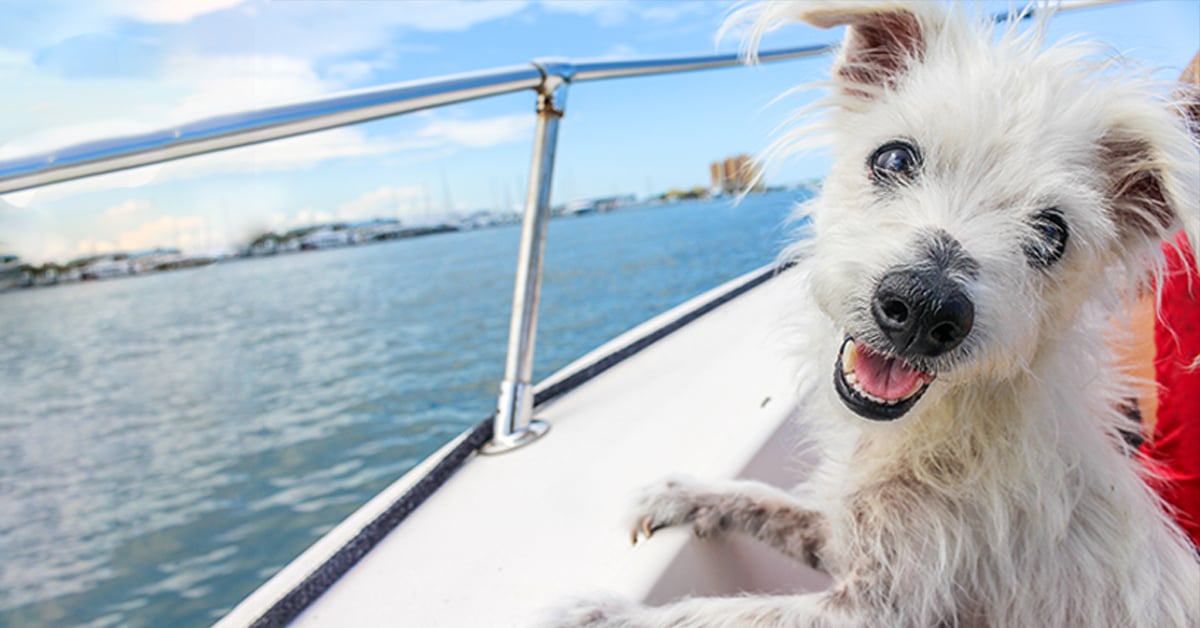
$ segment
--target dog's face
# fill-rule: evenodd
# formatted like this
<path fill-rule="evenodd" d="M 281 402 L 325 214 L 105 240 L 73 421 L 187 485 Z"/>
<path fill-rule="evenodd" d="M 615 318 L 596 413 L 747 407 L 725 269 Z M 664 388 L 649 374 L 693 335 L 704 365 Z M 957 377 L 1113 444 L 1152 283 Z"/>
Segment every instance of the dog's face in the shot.
<path fill-rule="evenodd" d="M 834 161 L 820 198 L 813 204 L 812 281 L 816 303 L 844 334 L 840 352 L 831 357 L 834 387 L 847 408 L 871 420 L 895 420 L 917 406 L 924 394 L 983 379 L 1000 380 L 1029 369 L 1044 346 L 1077 317 L 1080 306 L 1098 294 L 1112 269 L 1141 260 L 1162 234 L 1178 226 L 1179 207 L 1186 197 L 1188 163 L 1172 163 L 1173 156 L 1187 156 L 1186 134 L 1164 105 L 1148 102 L 1145 95 L 1098 78 L 1073 49 L 1040 50 L 1036 43 L 1005 36 L 998 42 L 982 27 L 929 2 L 907 8 L 822 5 L 800 17 L 821 26 L 849 24 L 846 41 L 834 70 L 835 91 L 830 124 Z"/>

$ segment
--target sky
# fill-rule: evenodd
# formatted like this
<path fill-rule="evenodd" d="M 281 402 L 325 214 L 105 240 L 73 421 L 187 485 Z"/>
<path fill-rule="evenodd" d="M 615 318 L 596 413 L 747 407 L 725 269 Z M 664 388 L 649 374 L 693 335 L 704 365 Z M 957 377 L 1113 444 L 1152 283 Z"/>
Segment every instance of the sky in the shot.
<path fill-rule="evenodd" d="M 737 50 L 736 37 L 717 44 L 714 35 L 732 5 L 729 1 L 452 0 L 0 0 L 0 161 L 90 139 L 160 128 L 211 115 L 391 83 L 524 63 L 536 57 L 613 58 Z M 419 222 L 481 209 L 515 210 L 523 199 L 532 147 L 534 96 L 531 91 L 0 196 L 0 253 L 15 253 L 28 262 L 64 261 L 83 255 L 168 246 L 194 253 L 221 252 L 262 232 L 332 221 L 383 217 Z M 707 184 L 709 162 L 735 153 L 757 153 L 768 145 L 779 124 L 811 94 L 777 99 L 782 91 L 821 78 L 832 60 L 817 58 L 754 67 L 581 84 L 570 88 L 560 130 L 553 202 L 618 194 L 646 195 Z M 1051 41 L 1073 34 L 1091 35 L 1172 81 L 1200 47 L 1200 0 L 1145 0 L 1057 16 L 1050 30 Z M 823 175 L 825 159 L 817 155 L 794 157 L 772 165 L 767 183 L 789 185 Z M 769 34 L 763 48 L 837 41 L 842 33 L 794 25 Z M 987 2 L 988 9 L 1009 9 L 1009 2 Z"/>

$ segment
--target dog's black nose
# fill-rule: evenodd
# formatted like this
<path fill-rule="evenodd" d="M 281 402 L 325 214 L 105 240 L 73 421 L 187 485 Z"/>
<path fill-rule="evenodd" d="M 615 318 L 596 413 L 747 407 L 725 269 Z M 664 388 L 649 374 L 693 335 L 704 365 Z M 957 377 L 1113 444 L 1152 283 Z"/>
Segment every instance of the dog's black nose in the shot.
<path fill-rule="evenodd" d="M 879 327 L 892 342 L 898 353 L 934 357 L 950 351 L 959 346 L 971 330 L 973 324 L 974 310 L 973 303 L 960 285 L 939 271 L 906 269 L 891 272 L 884 276 L 877 286 L 872 304 L 872 314 Z"/>

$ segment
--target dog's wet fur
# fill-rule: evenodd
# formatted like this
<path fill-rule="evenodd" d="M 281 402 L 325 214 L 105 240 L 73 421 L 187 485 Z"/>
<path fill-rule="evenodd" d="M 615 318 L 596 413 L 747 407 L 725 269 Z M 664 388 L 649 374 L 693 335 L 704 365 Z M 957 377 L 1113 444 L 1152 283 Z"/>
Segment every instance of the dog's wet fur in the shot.
<path fill-rule="evenodd" d="M 1081 42 L 1049 45 L 1042 40 L 1046 22 L 995 24 L 965 7 L 929 1 L 876 3 L 838 0 L 760 4 L 740 10 L 732 20 L 748 25 L 751 50 L 762 33 L 789 20 L 847 29 L 817 123 L 783 136 L 777 152 L 786 153 L 820 142 L 831 148 L 832 168 L 820 195 L 801 209 L 812 231 L 787 253 L 800 311 L 791 316 L 803 380 L 822 383 L 801 409 L 826 461 L 810 481 L 790 493 L 747 480 L 709 484 L 676 478 L 647 488 L 636 505 L 632 527 L 635 540 L 667 526 L 690 525 L 698 537 L 735 533 L 748 535 L 835 578 L 828 591 L 794 595 L 687 599 L 656 608 L 613 597 L 582 599 L 557 609 L 549 624 L 605 627 L 778 626 L 932 627 L 937 626 L 1200 626 L 1200 565 L 1195 551 L 1147 485 L 1142 463 L 1120 438 L 1129 386 L 1114 363 L 1110 322 L 1125 301 L 1159 272 L 1159 242 L 1182 227 L 1200 242 L 1200 157 L 1170 93 Z"/>

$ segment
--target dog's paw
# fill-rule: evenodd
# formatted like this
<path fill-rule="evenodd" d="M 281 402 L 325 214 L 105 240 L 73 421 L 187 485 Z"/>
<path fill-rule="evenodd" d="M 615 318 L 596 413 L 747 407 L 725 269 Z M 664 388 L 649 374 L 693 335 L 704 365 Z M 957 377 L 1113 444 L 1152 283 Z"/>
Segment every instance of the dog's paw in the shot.
<path fill-rule="evenodd" d="M 686 477 L 672 477 L 644 488 L 636 499 L 631 519 L 631 542 L 637 544 L 640 539 L 649 539 L 656 531 L 676 525 L 691 524 L 696 537 L 707 537 L 719 533 L 722 527 L 719 495 L 702 483 Z"/>
<path fill-rule="evenodd" d="M 614 595 L 599 595 L 572 599 L 544 613 L 534 625 L 539 628 L 633 628 L 639 625 L 634 618 L 640 606 L 625 598 Z"/>

